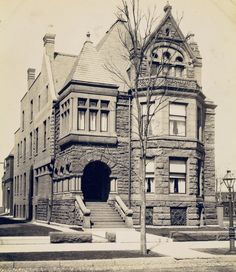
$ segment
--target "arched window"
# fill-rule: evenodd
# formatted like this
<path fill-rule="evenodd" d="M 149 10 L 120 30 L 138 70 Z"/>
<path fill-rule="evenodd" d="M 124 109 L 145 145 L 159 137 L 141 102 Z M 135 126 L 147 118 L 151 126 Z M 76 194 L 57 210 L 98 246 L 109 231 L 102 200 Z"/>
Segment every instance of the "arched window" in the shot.
<path fill-rule="evenodd" d="M 182 64 L 183 60 L 183 57 L 179 56 L 176 57 L 176 62 L 181 62 Z"/>
<path fill-rule="evenodd" d="M 158 58 L 158 54 L 155 52 L 153 52 L 152 55 L 153 58 L 156 59 Z"/>
<path fill-rule="evenodd" d="M 171 54 L 167 51 L 163 53 L 163 59 L 165 60 L 169 60 L 171 56 Z"/>

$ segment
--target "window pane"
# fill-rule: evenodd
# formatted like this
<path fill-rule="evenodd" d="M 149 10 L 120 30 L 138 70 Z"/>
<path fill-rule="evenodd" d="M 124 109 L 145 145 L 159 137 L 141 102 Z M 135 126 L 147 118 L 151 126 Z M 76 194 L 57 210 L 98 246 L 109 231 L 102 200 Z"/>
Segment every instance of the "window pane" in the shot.
<path fill-rule="evenodd" d="M 108 131 L 108 112 L 101 112 L 101 131 Z"/>
<path fill-rule="evenodd" d="M 146 162 L 146 173 L 154 173 L 154 160 L 152 159 L 147 159 Z"/>
<path fill-rule="evenodd" d="M 98 101 L 98 100 L 91 99 L 89 102 L 89 106 L 92 107 L 97 107 Z"/>
<path fill-rule="evenodd" d="M 185 136 L 186 134 L 186 123 L 185 121 L 171 120 L 170 121 L 170 135 L 181 136 Z"/>
<path fill-rule="evenodd" d="M 109 102 L 110 101 L 101 101 L 101 108 L 108 108 Z"/>
<path fill-rule="evenodd" d="M 178 182 L 178 192 L 181 193 L 185 193 L 185 186 L 186 188 L 185 183 L 186 185 L 185 179 L 179 179 Z"/>
<path fill-rule="evenodd" d="M 186 193 L 186 160 L 182 160 L 172 159 L 170 161 L 170 193 L 182 193 L 182 194 Z"/>
<path fill-rule="evenodd" d="M 174 179 L 170 179 L 170 193 L 174 193 Z"/>
<path fill-rule="evenodd" d="M 95 131 L 96 129 L 97 116 L 97 112 L 95 111 L 90 111 L 89 121 L 90 123 L 90 129 L 91 131 Z"/>
<path fill-rule="evenodd" d="M 154 193 L 154 177 L 146 177 L 145 181 L 146 179 L 146 192 L 149 193 Z"/>
<path fill-rule="evenodd" d="M 186 116 L 186 105 L 182 104 L 172 103 L 170 105 L 170 115 L 185 116 Z"/>
<path fill-rule="evenodd" d="M 78 129 L 80 130 L 84 130 L 85 128 L 85 110 L 78 110 Z"/>
<path fill-rule="evenodd" d="M 85 106 L 86 102 L 86 99 L 80 98 L 78 100 L 78 106 Z"/>
<path fill-rule="evenodd" d="M 170 172 L 173 173 L 186 173 L 186 160 L 176 160 L 172 159 L 171 161 L 170 159 Z"/>

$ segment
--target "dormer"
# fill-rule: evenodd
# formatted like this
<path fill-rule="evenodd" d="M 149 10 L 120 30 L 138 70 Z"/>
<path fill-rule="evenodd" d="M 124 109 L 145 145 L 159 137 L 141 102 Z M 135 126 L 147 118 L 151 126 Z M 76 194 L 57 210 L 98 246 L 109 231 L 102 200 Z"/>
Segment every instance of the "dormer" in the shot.
<path fill-rule="evenodd" d="M 173 17 L 171 12 L 172 8 L 168 3 L 164 8 L 165 13 L 165 17 L 163 19 L 151 35 L 146 44 L 147 67 L 149 67 L 152 76 L 161 77 L 171 77 L 179 79 L 195 80 L 201 87 L 201 57 L 196 43 L 192 41 L 188 41 L 188 37 L 185 37 L 180 29 L 178 24 Z"/>

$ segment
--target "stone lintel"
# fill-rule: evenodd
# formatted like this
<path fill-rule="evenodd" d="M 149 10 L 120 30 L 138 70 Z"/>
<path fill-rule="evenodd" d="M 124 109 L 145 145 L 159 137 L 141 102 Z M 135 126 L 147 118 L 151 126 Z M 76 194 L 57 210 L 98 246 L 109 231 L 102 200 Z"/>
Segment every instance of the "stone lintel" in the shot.
<path fill-rule="evenodd" d="M 72 134 L 68 134 L 68 135 L 62 138 L 58 141 L 59 145 L 62 146 L 66 144 L 73 143 L 83 143 L 100 144 L 109 144 L 116 145 L 117 143 L 117 136 L 96 135 L 88 135 Z"/>

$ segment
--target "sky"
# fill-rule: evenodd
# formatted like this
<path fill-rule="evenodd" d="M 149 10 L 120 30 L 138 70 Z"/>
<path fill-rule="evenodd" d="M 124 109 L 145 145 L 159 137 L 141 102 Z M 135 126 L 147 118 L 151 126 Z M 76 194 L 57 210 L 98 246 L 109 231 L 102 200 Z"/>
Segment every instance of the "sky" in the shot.
<path fill-rule="evenodd" d="M 27 69 L 31 67 L 36 68 L 36 74 L 40 71 L 42 57 L 43 43 L 42 39 L 45 33 L 53 31 L 56 35 L 55 51 L 75 54 L 79 53 L 86 38 L 86 33 L 90 31 L 92 41 L 96 44 L 115 21 L 115 12 L 120 4 L 120 0 L 23 0 L 0 0 L 0 112 L 0 162 L 8 155 L 14 144 L 14 132 L 18 129 L 20 122 L 20 101 L 27 89 Z M 235 52 L 236 40 L 236 0 L 168 0 L 172 7 L 172 12 L 175 18 L 183 17 L 179 26 L 185 35 L 190 32 L 194 33 L 203 59 L 202 78 L 203 91 L 206 96 L 211 99 L 218 105 L 216 111 L 216 170 L 219 177 L 225 174 L 227 168 L 236 171 L 236 143 L 235 139 L 236 125 L 235 119 L 236 115 L 236 56 Z M 167 0 L 140 0 L 140 5 L 143 10 L 152 9 L 156 5 L 160 20 L 164 15 L 163 9 Z M 0 163 L 0 177 L 4 174 Z"/>

